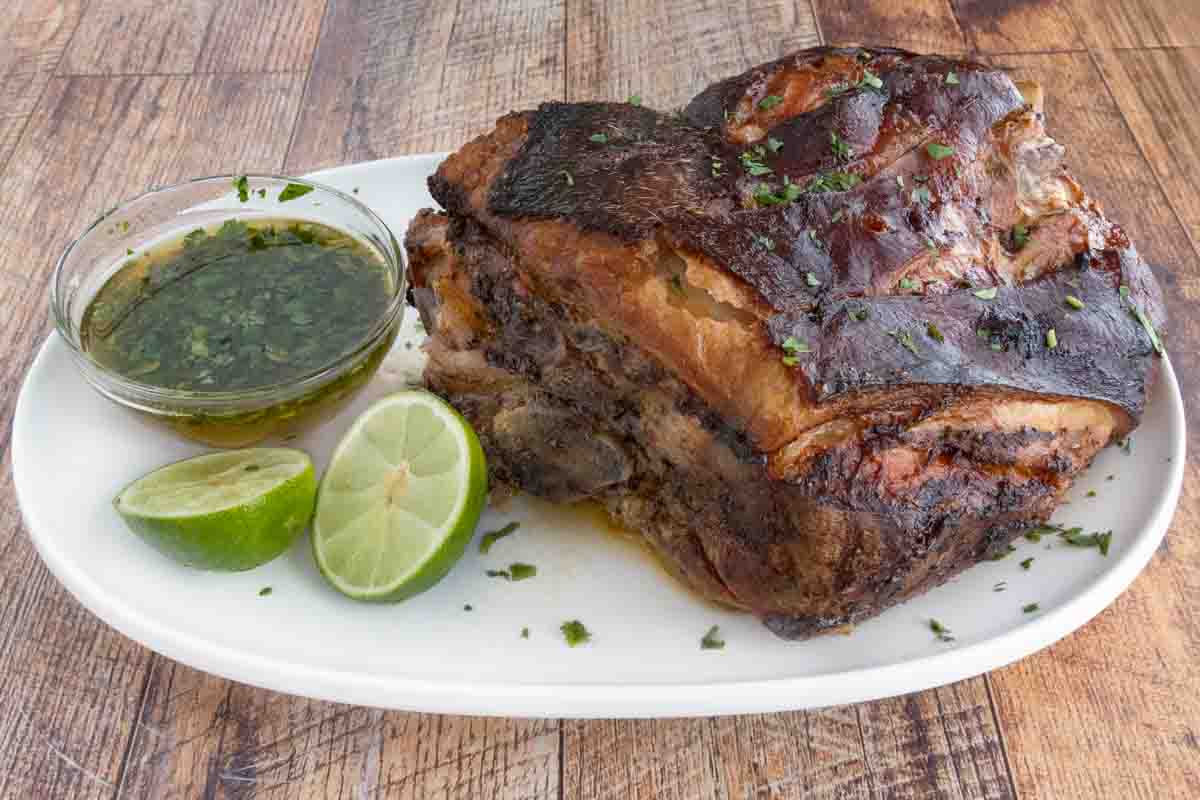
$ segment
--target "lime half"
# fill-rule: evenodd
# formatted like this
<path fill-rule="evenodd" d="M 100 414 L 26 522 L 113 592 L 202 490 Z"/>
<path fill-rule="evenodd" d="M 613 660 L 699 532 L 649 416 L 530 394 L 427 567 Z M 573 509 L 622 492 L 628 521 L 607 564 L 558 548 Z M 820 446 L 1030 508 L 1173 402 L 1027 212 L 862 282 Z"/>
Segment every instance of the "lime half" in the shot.
<path fill-rule="evenodd" d="M 317 487 L 312 460 L 302 451 L 282 448 L 261 448 L 202 455 L 162 467 L 129 485 L 114 499 L 115 508 L 134 532 L 165 554 L 185 564 L 202 569 L 236 571 L 254 568 L 282 554 L 305 528 L 313 514 Z"/>
<path fill-rule="evenodd" d="M 322 574 L 341 592 L 360 601 L 399 601 L 432 587 L 459 560 L 471 538 L 487 496 L 486 461 L 475 431 L 450 405 L 426 391 L 404 391 L 379 400 L 358 418 L 336 448 L 320 487 L 312 539 L 315 560 Z"/>

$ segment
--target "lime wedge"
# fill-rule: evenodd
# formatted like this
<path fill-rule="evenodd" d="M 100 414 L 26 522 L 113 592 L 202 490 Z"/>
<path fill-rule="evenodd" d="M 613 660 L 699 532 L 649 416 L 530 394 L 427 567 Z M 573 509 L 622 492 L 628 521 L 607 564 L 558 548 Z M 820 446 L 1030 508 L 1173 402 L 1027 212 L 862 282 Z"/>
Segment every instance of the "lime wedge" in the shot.
<path fill-rule="evenodd" d="M 282 448 L 261 448 L 208 454 L 173 463 L 152 472 L 126 487 L 114 500 L 114 506 L 132 530 L 163 553 L 187 565 L 208 570 L 240 571 L 259 566 L 283 553 L 308 524 L 313 512 L 317 487 L 312 460 L 302 451 Z"/>
<path fill-rule="evenodd" d="M 399 601 L 425 590 L 442 578 L 462 555 L 471 538 L 487 496 L 486 460 L 474 430 L 450 405 L 426 391 L 404 391 L 378 401 L 357 419 L 336 448 L 320 487 L 312 539 L 315 560 L 322 574 L 341 592 L 360 601 Z"/>

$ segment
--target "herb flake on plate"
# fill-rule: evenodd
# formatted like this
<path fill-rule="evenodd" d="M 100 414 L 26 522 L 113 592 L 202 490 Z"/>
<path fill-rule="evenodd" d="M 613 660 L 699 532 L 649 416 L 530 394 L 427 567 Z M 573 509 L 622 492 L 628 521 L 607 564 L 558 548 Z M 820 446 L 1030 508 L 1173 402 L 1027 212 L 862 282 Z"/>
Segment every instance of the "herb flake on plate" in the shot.
<path fill-rule="evenodd" d="M 724 649 L 726 642 L 720 637 L 719 626 L 713 625 L 700 640 L 700 645 L 702 650 Z"/>
<path fill-rule="evenodd" d="M 560 630 L 563 635 L 566 642 L 572 648 L 591 641 L 591 634 L 582 622 L 576 619 L 567 621 L 560 626 Z"/>
<path fill-rule="evenodd" d="M 482 554 L 487 554 L 496 542 L 514 533 L 520 526 L 519 522 L 514 521 L 509 523 L 497 530 L 486 532 L 480 540 L 479 551 Z"/>

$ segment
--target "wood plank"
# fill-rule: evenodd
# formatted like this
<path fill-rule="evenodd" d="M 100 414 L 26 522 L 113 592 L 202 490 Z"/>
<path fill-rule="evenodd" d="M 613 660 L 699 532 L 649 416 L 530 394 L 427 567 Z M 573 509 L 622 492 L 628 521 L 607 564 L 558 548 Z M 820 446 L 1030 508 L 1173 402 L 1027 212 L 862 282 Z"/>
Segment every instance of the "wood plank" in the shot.
<path fill-rule="evenodd" d="M 952 686 L 895 699 L 813 711 L 689 720 L 564 721 L 564 789 L 567 796 L 581 800 L 752 798 L 799 798 L 936 797 L 976 799 L 1014 797 L 982 677 Z"/>
<path fill-rule="evenodd" d="M 75 31 L 83 10 L 81 1 L 63 2 L 59 0 L 32 0 L 21 3 L 0 17 L 0 97 L 0 170 L 4 166 L 57 65 L 70 38 Z"/>
<path fill-rule="evenodd" d="M 273 74 L 256 77 L 111 79 L 53 78 L 0 182 L 0 272 L 12 279 L 0 281 L 0 338 L 6 348 L 0 371 L 0 449 L 7 451 L 16 389 L 48 325 L 45 287 L 55 258 L 73 236 L 105 208 L 148 187 L 212 172 L 281 163 L 302 90 L 302 75 Z M 149 652 L 105 626 L 75 602 L 44 568 L 20 523 L 6 455 L 0 493 L 0 621 L 0 704 L 16 711 L 0 716 L 0 797 L 111 796 L 138 710 L 150 658 Z"/>
<path fill-rule="evenodd" d="M 807 2 L 797 3 L 786 0 L 758 0 L 737 4 L 698 2 L 694 0 L 603 0 L 567 0 L 568 29 L 566 88 L 568 100 L 623 100 L 636 93 L 646 105 L 663 110 L 681 106 L 709 84 L 795 50 L 819 44 L 815 20 Z"/>
<path fill-rule="evenodd" d="M 1093 54 L 1106 79 L 1117 104 L 1195 246 L 1200 249 L 1200 175 L 1200 122 L 1193 111 L 1200 106 L 1200 47 L 1163 50 L 1098 50 Z M 1200 286 L 1185 281 L 1184 292 L 1192 301 L 1200 297 Z"/>
<path fill-rule="evenodd" d="M 1060 51 L 1080 49 L 1084 46 L 1069 11 L 1063 4 L 1064 0 L 952 0 L 956 17 L 973 50 L 990 53 L 1001 53 L 1043 51 Z"/>
<path fill-rule="evenodd" d="M 98 622 L 91 614 L 74 602 L 34 555 L 32 545 L 22 528 L 16 503 L 7 500 L 0 504 L 0 621 L 0 708 L 0 797 L 54 798 L 63 797 L 94 798 L 111 797 L 125 747 L 131 733 L 150 653 Z M 10 459 L 6 453 L 1 469 L 0 497 L 13 498 Z M 25 358 L 12 353 L 13 361 L 24 362 Z"/>
<path fill-rule="evenodd" d="M 1200 675 L 1195 657 L 1200 641 L 1200 545 L 1193 534 L 1200 522 L 1200 470 L 1196 463 L 1197 433 L 1189 431 L 1190 456 L 1181 502 L 1168 537 L 1144 573 L 1116 603 L 1081 630 L 1048 649 L 990 676 L 1018 790 L 1025 796 L 1150 798 L 1200 795 L 1200 698 L 1195 691 Z M 1195 252 L 1111 96 L 1104 89 L 1100 72 L 1085 54 L 1004 57 L 1019 77 L 1037 76 L 1046 86 L 1048 131 L 1068 147 L 1068 161 L 1085 188 L 1098 197 L 1157 268 L 1172 317 L 1170 341 L 1171 358 L 1182 381 L 1189 416 L 1200 413 L 1200 386 L 1196 379 L 1200 324 L 1191 298 L 1177 288 L 1193 291 L 1200 268 Z"/>
<path fill-rule="evenodd" d="M 892 0 L 863 0 L 857 3 L 848 3 L 843 0 L 812 0 L 824 41 L 832 44 L 855 43 L 883 46 L 894 46 L 921 52 L 935 52 L 949 54 L 964 53 L 967 49 L 967 43 L 955 17 L 949 0 L 910 0 L 900 4 Z"/>
<path fill-rule="evenodd" d="M 407 153 L 454 149 L 486 130 L 504 113 L 563 98 L 564 10 L 561 0 L 503 0 L 493 3 L 431 3 L 415 0 L 399 3 L 382 0 L 330 0 L 287 170 L 292 172 Z"/>
<path fill-rule="evenodd" d="M 1200 45 L 1200 15 L 1177 0 L 1124 0 L 1118 3 L 1107 0 L 1062 0 L 1071 10 L 1082 40 L 1090 48 L 1133 48 L 1190 46 Z"/>
<path fill-rule="evenodd" d="M 119 797 L 171 798 L 216 797 L 270 797 L 276 800 L 333 800 L 374 797 L 456 800 L 480 797 L 519 800 L 548 800 L 558 797 L 558 721 L 526 721 L 411 714 L 327 703 L 260 690 L 212 677 L 175 663 L 159 660 L 151 677 Z"/>
<path fill-rule="evenodd" d="M 207 0 L 184 3 L 163 3 L 158 0 L 95 0 L 89 3 L 76 36 L 62 59 L 59 75 L 189 74 L 194 72 L 269 71 L 303 70 L 309 66 L 326 0 Z"/>

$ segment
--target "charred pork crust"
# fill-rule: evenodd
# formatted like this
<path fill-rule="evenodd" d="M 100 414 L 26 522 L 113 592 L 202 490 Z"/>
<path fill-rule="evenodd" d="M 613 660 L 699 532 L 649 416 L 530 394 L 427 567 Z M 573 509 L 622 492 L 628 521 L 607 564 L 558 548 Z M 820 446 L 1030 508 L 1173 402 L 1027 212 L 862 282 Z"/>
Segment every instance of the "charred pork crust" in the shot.
<path fill-rule="evenodd" d="M 414 298 L 430 333 L 426 382 L 460 409 L 478 430 L 496 479 L 559 502 L 594 500 L 646 540 L 675 575 L 717 602 L 752 611 L 779 635 L 796 639 L 859 621 L 951 577 L 1050 515 L 1075 476 L 1101 448 L 1137 424 L 1156 368 L 1154 328 L 1164 322 L 1159 287 L 1131 243 L 1065 171 L 1062 148 L 1044 133 L 1038 89 L 1019 90 L 1002 71 L 970 62 L 885 49 L 815 47 L 707 88 L 676 116 L 622 103 L 554 103 L 499 119 L 496 129 L 449 157 L 429 183 L 447 214 L 419 214 L 406 236 Z"/>

